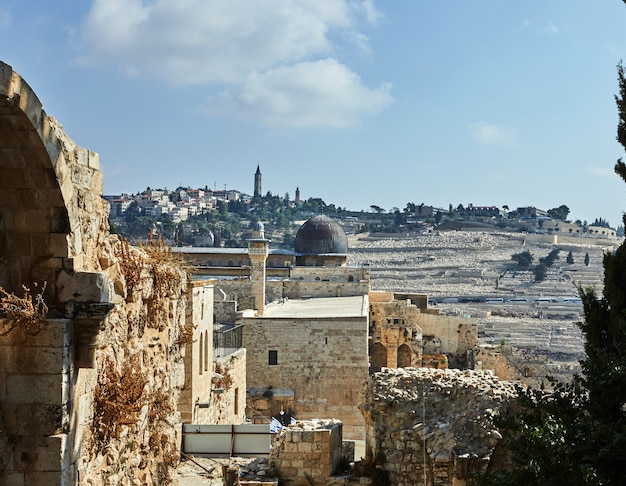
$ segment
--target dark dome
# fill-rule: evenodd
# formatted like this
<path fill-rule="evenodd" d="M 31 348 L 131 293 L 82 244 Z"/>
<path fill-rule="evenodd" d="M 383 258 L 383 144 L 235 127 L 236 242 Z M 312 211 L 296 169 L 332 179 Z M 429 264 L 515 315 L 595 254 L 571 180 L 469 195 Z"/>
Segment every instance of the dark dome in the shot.
<path fill-rule="evenodd" d="M 346 234 L 341 225 L 334 220 L 324 215 L 319 215 L 310 219 L 303 224 L 298 231 L 295 240 L 295 252 L 302 254 L 347 254 L 348 250 L 348 243 Z"/>

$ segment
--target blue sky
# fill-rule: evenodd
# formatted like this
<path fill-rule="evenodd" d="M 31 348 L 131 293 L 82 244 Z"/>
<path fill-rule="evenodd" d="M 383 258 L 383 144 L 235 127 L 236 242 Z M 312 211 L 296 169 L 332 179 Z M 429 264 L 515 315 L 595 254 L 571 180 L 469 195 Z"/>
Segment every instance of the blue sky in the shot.
<path fill-rule="evenodd" d="M 617 227 L 626 208 L 626 185 L 613 172 L 614 163 L 624 152 L 615 140 L 617 113 L 613 97 L 617 90 L 616 64 L 626 55 L 626 7 L 621 0 L 527 0 L 523 2 L 496 0 L 91 0 L 0 0 L 0 59 L 22 75 L 38 95 L 47 113 L 58 119 L 75 143 L 100 153 L 105 194 L 136 193 L 146 188 L 184 186 L 237 189 L 251 194 L 257 162 L 263 175 L 263 191 L 293 197 L 297 186 L 303 198 L 318 197 L 347 209 L 402 208 L 410 201 L 444 207 L 461 204 L 554 207 L 569 205 L 571 218 L 591 221 L 601 216 Z"/>

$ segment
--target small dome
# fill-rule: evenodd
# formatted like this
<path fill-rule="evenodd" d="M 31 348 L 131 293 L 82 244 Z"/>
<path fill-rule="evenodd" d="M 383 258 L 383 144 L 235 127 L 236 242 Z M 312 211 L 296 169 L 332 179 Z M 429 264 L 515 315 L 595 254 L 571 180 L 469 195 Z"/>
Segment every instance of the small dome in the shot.
<path fill-rule="evenodd" d="M 313 255 L 318 254 L 347 254 L 348 250 L 348 243 L 346 233 L 338 222 L 324 215 L 319 215 L 310 219 L 303 224 L 298 231 L 295 240 L 295 249 L 296 253 Z"/>

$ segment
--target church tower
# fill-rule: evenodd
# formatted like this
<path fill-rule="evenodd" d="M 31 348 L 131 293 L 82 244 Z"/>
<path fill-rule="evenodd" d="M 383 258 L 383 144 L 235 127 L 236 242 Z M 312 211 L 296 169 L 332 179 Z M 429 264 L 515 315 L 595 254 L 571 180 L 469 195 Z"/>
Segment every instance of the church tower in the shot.
<path fill-rule="evenodd" d="M 300 203 L 300 192 L 299 187 L 296 187 L 295 196 L 295 201 L 296 203 Z"/>
<path fill-rule="evenodd" d="M 261 197 L 262 191 L 262 176 L 261 174 L 259 165 L 257 165 L 257 169 L 255 173 L 254 182 L 254 191 L 253 196 L 256 198 Z"/>

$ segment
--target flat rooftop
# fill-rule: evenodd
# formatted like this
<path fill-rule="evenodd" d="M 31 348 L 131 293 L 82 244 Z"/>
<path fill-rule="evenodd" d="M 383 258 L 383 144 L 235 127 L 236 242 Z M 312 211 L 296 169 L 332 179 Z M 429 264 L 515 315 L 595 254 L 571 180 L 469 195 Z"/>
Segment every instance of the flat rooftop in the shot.
<path fill-rule="evenodd" d="M 335 317 L 363 317 L 368 315 L 368 295 L 363 296 L 345 297 L 318 298 L 302 299 L 287 299 L 281 302 L 272 302 L 265 307 L 264 317 L 275 318 L 312 318 Z"/>

